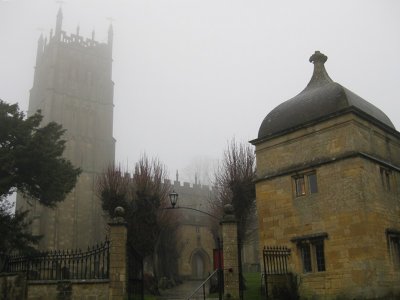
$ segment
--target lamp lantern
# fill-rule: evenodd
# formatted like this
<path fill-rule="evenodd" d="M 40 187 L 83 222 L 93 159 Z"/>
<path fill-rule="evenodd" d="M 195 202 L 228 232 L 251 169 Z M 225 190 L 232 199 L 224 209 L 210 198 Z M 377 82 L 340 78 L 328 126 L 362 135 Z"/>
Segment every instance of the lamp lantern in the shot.
<path fill-rule="evenodd" d="M 172 208 L 174 208 L 177 203 L 178 199 L 178 194 L 173 190 L 169 195 L 169 197 Z"/>

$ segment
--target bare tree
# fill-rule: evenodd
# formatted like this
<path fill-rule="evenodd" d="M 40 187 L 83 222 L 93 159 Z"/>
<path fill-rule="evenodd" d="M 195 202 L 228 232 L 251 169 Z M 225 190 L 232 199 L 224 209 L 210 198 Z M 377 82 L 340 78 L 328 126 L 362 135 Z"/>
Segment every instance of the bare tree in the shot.
<path fill-rule="evenodd" d="M 227 149 L 224 151 L 221 163 L 215 175 L 215 185 L 217 188 L 217 198 L 213 205 L 215 214 L 222 216 L 224 204 L 232 204 L 235 215 L 238 221 L 238 237 L 243 241 L 246 235 L 251 218 L 253 218 L 255 205 L 255 156 L 253 148 L 250 145 L 236 142 L 233 138 L 228 144 Z"/>
<path fill-rule="evenodd" d="M 106 211 L 111 218 L 114 217 L 114 209 L 119 206 L 123 206 L 128 214 L 134 208 L 134 204 L 129 194 L 130 190 L 129 185 L 130 187 L 131 182 L 129 177 L 123 175 L 120 167 L 108 166 L 104 172 L 98 177 L 97 182 L 97 192 L 100 197 L 102 201 L 102 207 L 104 211 Z"/>
<path fill-rule="evenodd" d="M 157 270 L 155 262 L 157 259 L 157 249 L 162 248 L 161 241 L 164 240 L 161 235 L 166 234 L 173 235 L 173 231 L 169 229 L 174 227 L 176 218 L 162 209 L 168 206 L 168 197 L 171 188 L 169 183 L 166 179 L 167 174 L 165 166 L 156 159 L 149 160 L 144 154 L 135 165 L 132 177 L 123 173 L 120 167 L 109 166 L 106 170 L 98 179 L 98 192 L 101 198 L 103 209 L 113 218 L 115 207 L 120 206 L 125 207 L 125 218 L 127 222 L 128 230 L 128 242 L 144 257 L 150 258 L 155 276 L 157 279 Z M 173 248 L 169 244 L 168 249 Z M 161 266 L 161 270 L 166 269 Z"/>

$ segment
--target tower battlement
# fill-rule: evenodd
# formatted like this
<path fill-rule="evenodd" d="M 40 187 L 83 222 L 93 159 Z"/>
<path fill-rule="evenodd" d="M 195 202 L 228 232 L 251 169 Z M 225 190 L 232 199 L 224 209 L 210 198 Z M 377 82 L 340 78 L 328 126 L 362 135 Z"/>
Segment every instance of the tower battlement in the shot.
<path fill-rule="evenodd" d="M 182 182 L 178 180 L 174 180 L 173 182 L 169 179 L 165 179 L 163 184 L 170 184 L 172 188 L 177 188 L 181 191 L 192 193 L 194 194 L 208 192 L 214 192 L 216 189 L 216 187 L 207 185 L 203 185 L 199 183 L 195 183 L 185 182 L 187 181 Z M 133 178 L 131 174 L 129 172 L 125 172 L 123 176 L 126 178 L 130 178 L 131 179 Z"/>
<path fill-rule="evenodd" d="M 164 184 L 170 185 L 173 190 L 179 194 L 179 202 L 184 206 L 188 206 L 194 208 L 208 210 L 210 203 L 215 197 L 217 193 L 216 187 L 197 183 L 182 182 L 178 180 L 174 180 L 173 182 L 169 179 L 165 179 Z M 125 172 L 123 176 L 132 180 L 132 176 L 129 172 Z"/>
<path fill-rule="evenodd" d="M 172 189 L 179 194 L 179 198 L 180 198 L 179 202 L 182 206 L 186 206 L 191 207 L 202 210 L 208 210 L 211 202 L 215 198 L 216 192 L 216 187 L 211 187 L 207 185 L 203 185 L 194 183 L 192 184 L 188 182 L 182 182 L 175 180 L 171 185 Z"/>
<path fill-rule="evenodd" d="M 113 33 L 113 29 L 111 24 L 108 31 L 108 42 L 100 42 L 95 40 L 95 31 L 93 30 L 90 38 L 86 38 L 79 34 L 80 28 L 78 25 L 75 33 L 68 34 L 66 31 L 62 30 L 62 14 L 61 7 L 57 15 L 55 32 L 53 35 L 53 30 L 50 31 L 49 38 L 45 37 L 44 39 L 42 34 L 38 42 L 37 56 L 37 60 L 40 60 L 42 55 L 47 52 L 49 48 L 56 44 L 60 46 L 71 47 L 75 49 L 75 50 L 86 51 L 90 54 L 102 57 L 111 58 L 112 53 Z"/>
<path fill-rule="evenodd" d="M 94 37 L 90 39 L 91 38 L 86 38 L 86 39 L 78 34 L 72 34 L 68 35 L 65 31 L 61 31 L 61 38 L 60 42 L 68 44 L 78 45 L 78 46 L 86 48 L 91 47 L 103 46 L 107 46 L 107 44 L 105 43 L 101 43 L 97 41 L 94 40 Z"/>
<path fill-rule="evenodd" d="M 176 187 L 180 189 L 181 190 L 186 190 L 189 192 L 195 193 L 198 192 L 210 192 L 215 189 L 215 187 L 207 185 L 203 185 L 198 183 L 194 183 L 177 181 L 176 180 L 172 182 L 169 180 L 165 180 L 170 183 L 172 187 Z"/>

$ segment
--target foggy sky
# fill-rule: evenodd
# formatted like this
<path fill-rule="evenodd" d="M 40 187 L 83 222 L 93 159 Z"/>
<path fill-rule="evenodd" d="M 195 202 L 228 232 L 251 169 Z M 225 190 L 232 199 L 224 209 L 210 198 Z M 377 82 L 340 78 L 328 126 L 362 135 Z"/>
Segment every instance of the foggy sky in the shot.
<path fill-rule="evenodd" d="M 301 92 L 311 77 L 313 66 L 307 60 L 316 49 L 328 56 L 326 67 L 331 78 L 384 111 L 399 131 L 400 126 L 399 105 L 400 35 L 400 1 L 329 1 L 203 0 L 69 0 L 63 3 L 63 28 L 68 34 L 75 33 L 78 24 L 81 36 L 90 37 L 92 30 L 96 31 L 96 40 L 106 42 L 109 18 L 114 18 L 113 79 L 115 83 L 114 98 L 114 136 L 116 140 L 116 161 L 130 168 L 144 151 L 151 157 L 157 157 L 168 167 L 172 178 L 178 168 L 182 179 L 193 181 L 194 176 L 187 167 L 195 162 L 219 159 L 230 138 L 246 142 L 257 137 L 259 126 L 266 115 L 277 105 Z M 59 4 L 51 0 L 0 0 L 0 98 L 11 103 L 18 102 L 24 111 L 28 108 L 29 90 L 32 86 L 37 40 L 41 32 L 47 36 L 54 26 Z"/>

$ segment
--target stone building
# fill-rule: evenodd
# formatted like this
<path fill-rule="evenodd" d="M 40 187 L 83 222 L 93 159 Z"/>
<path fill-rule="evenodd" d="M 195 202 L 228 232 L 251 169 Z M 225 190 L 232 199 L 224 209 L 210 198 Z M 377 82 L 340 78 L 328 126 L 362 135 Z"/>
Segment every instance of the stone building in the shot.
<path fill-rule="evenodd" d="M 276 107 L 266 116 L 259 129 L 258 138 L 252 141 L 256 148 L 258 178 L 256 184 L 257 207 L 259 215 L 260 246 L 286 246 L 291 249 L 290 264 L 291 270 L 300 276 L 300 292 L 314 299 L 334 299 L 338 296 L 344 296 L 350 299 L 368 299 L 400 294 L 400 134 L 382 111 L 344 87 L 330 79 L 324 67 L 327 57 L 317 51 L 309 60 L 315 65 L 311 80 L 301 93 Z"/>
<path fill-rule="evenodd" d="M 83 248 L 105 239 L 105 223 L 100 201 L 95 192 L 96 176 L 109 164 L 114 162 L 115 142 L 113 135 L 113 99 L 112 60 L 113 31 L 111 25 L 108 34 L 108 43 L 102 43 L 95 41 L 95 33 L 89 38 L 85 39 L 79 35 L 79 26 L 75 34 L 68 35 L 62 28 L 63 15 L 60 9 L 57 15 L 55 33 L 51 32 L 48 40 L 40 36 L 38 44 L 33 86 L 30 91 L 29 108 L 29 116 L 40 109 L 43 116 L 43 123 L 54 121 L 62 125 L 66 131 L 63 137 L 66 141 L 66 149 L 63 155 L 76 166 L 81 168 L 82 172 L 75 187 L 65 200 L 54 209 L 48 209 L 43 207 L 36 201 L 17 195 L 17 209 L 29 209 L 33 220 L 32 229 L 34 234 L 43 235 L 40 245 L 40 249 L 54 249 Z"/>
<path fill-rule="evenodd" d="M 213 271 L 214 264 L 213 250 L 218 248 L 218 238 L 222 239 L 220 228 L 220 220 L 209 216 L 197 211 L 210 212 L 210 203 L 215 200 L 217 193 L 216 189 L 206 185 L 202 185 L 195 180 L 194 185 L 186 182 L 181 183 L 178 179 L 173 182 L 172 187 L 179 195 L 178 205 L 199 210 L 195 211 L 184 209 L 180 210 L 180 219 L 177 236 L 179 237 L 177 248 L 179 253 L 178 266 L 178 273 L 182 278 L 195 279 L 199 279 L 204 278 Z M 246 239 L 243 243 L 242 252 L 242 268 L 243 272 L 259 272 L 258 232 L 257 221 L 257 215 L 250 220 Z"/>
<path fill-rule="evenodd" d="M 216 248 L 216 235 L 213 231 L 212 224 L 213 220 L 205 214 L 189 209 L 182 209 L 178 211 L 180 217 L 178 231 L 177 229 L 178 243 L 177 248 L 179 257 L 178 260 L 178 275 L 183 278 L 192 279 L 204 279 L 209 273 L 213 271 L 213 249 Z M 207 212 L 209 212 L 210 202 L 215 196 L 215 191 L 208 186 L 197 183 L 197 181 L 192 185 L 185 181 L 182 186 L 177 177 L 171 186 L 179 195 L 178 206 L 185 207 Z"/>

